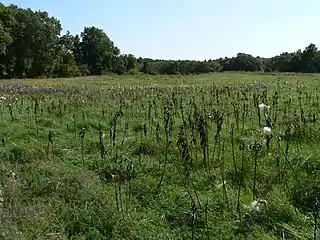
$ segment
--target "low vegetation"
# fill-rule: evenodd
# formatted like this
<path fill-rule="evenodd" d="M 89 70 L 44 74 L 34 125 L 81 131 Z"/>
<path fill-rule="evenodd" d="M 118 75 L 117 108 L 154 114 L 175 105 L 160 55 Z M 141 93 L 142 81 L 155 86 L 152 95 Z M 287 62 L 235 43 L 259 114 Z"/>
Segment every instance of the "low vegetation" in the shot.
<path fill-rule="evenodd" d="M 69 79 L 26 80 L 3 80 L 0 85 L 1 98 L 0 113 L 0 157 L 0 217 L 1 239 L 229 239 L 318 239 L 320 151 L 319 79 L 319 75 L 288 75 L 228 74 L 218 73 L 213 75 L 183 76 L 90 77 Z"/>

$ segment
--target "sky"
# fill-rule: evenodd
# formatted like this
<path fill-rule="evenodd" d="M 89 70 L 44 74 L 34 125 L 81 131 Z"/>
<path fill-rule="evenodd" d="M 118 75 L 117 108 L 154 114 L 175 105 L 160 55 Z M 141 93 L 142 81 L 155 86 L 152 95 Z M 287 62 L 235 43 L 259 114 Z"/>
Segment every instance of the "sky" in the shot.
<path fill-rule="evenodd" d="M 168 0 L 43 0 L 0 0 L 5 5 L 14 4 L 20 7 L 35 10 L 47 11 L 50 15 L 60 20 L 64 33 L 68 30 L 73 34 L 79 34 L 86 27 L 94 26 L 104 30 L 116 46 L 120 48 L 121 53 L 130 53 L 138 57 L 146 57 L 158 59 L 186 59 L 195 60 L 214 59 L 222 57 L 231 57 L 240 52 L 262 57 L 270 57 L 285 52 L 293 52 L 299 49 L 303 49 L 311 43 L 319 45 L 320 33 L 318 26 L 320 22 L 320 0 L 314 0 Z"/>

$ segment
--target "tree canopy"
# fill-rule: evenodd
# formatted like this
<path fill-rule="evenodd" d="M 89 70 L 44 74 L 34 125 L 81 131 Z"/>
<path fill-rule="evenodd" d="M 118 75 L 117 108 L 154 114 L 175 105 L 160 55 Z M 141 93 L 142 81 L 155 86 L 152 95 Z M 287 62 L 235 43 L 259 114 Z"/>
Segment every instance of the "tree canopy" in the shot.
<path fill-rule="evenodd" d="M 262 58 L 239 52 L 235 57 L 200 61 L 178 60 L 163 60 L 144 58 L 137 58 L 131 54 L 121 54 L 120 50 L 104 31 L 93 26 L 84 28 L 80 34 L 73 35 L 68 32 L 61 36 L 62 27 L 60 21 L 45 12 L 20 8 L 14 5 L 6 6 L 0 3 L 0 78 L 28 78 L 51 77 L 70 77 L 90 75 L 99 75 L 111 73 L 120 74 L 134 74 L 138 73 L 151 74 L 197 74 L 224 71 L 304 72 L 320 72 L 320 52 L 316 46 L 311 43 L 303 50 L 298 50 L 292 53 L 285 52 L 271 58 Z"/>

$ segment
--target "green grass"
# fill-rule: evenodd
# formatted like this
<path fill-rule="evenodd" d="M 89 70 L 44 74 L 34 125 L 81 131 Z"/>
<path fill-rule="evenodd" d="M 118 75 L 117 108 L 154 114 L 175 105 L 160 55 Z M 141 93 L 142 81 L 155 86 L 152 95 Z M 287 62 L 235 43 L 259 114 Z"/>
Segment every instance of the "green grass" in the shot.
<path fill-rule="evenodd" d="M 320 167 L 320 119 L 319 97 L 320 75 L 286 74 L 219 73 L 210 75 L 188 76 L 113 76 L 70 79 L 6 80 L 3 84 L 30 88 L 51 87 L 65 90 L 57 93 L 9 92 L 0 92 L 6 99 L 1 101 L 0 110 L 0 186 L 2 193 L 0 212 L 1 239 L 229 239 L 315 239 L 315 233 L 320 237 L 319 226 L 314 226 L 317 221 Z M 259 199 L 267 200 L 267 204 L 263 211 L 250 214 L 246 206 Z M 266 115 L 256 107 L 260 102 L 271 106 Z M 267 120 L 271 122 L 272 138 L 263 132 Z"/>

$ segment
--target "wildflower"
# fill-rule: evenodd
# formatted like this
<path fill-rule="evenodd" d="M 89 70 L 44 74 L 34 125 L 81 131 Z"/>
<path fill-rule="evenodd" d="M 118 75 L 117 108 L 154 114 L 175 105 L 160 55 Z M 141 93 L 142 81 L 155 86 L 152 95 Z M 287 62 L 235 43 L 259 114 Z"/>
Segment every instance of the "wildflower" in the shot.
<path fill-rule="evenodd" d="M 263 130 L 265 134 L 270 135 L 271 133 L 271 128 L 269 127 L 264 127 Z"/>
<path fill-rule="evenodd" d="M 102 134 L 102 138 L 105 138 L 105 134 Z"/>
<path fill-rule="evenodd" d="M 210 115 L 207 117 L 210 119 L 213 117 Z"/>
<path fill-rule="evenodd" d="M 264 104 L 264 103 L 260 103 L 262 104 L 258 104 L 260 105 L 258 106 L 260 110 L 266 110 L 270 108 L 270 106 Z"/>
<path fill-rule="evenodd" d="M 225 181 L 217 185 L 217 188 L 220 189 L 224 186 L 222 185 L 226 185 L 227 181 Z"/>
<path fill-rule="evenodd" d="M 247 208 L 250 215 L 263 212 L 265 209 L 267 205 L 267 201 L 262 199 L 258 199 L 260 200 L 256 200 L 251 203 L 250 206 L 244 206 Z"/>
<path fill-rule="evenodd" d="M 0 100 L 6 100 L 6 97 L 2 96 L 1 98 L 0 96 Z"/>
<path fill-rule="evenodd" d="M 13 180 L 16 176 L 16 175 L 12 170 L 10 173 L 10 174 Z"/>

